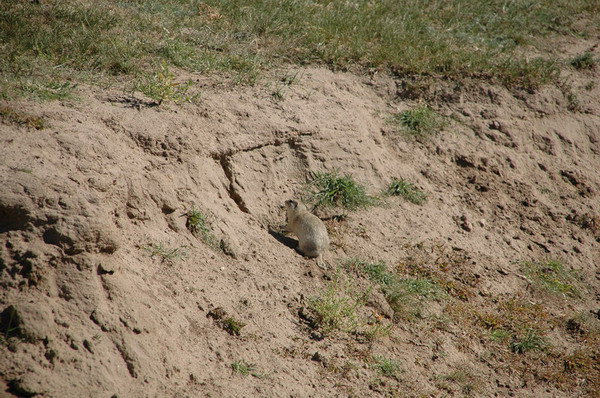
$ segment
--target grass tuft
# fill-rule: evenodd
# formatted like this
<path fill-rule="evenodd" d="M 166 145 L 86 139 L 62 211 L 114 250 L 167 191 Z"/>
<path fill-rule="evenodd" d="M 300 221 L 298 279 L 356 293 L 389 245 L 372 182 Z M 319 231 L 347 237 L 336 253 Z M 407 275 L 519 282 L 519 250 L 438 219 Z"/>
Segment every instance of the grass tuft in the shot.
<path fill-rule="evenodd" d="M 211 246 L 215 246 L 218 244 L 217 240 L 211 231 L 208 216 L 195 208 L 193 207 L 185 213 L 186 219 L 186 228 L 193 234 L 200 237 L 203 241 Z"/>
<path fill-rule="evenodd" d="M 161 243 L 155 244 L 156 243 L 152 243 L 142 248 L 149 252 L 151 258 L 158 256 L 161 260 L 161 262 L 167 262 L 171 263 L 175 260 L 183 258 L 186 254 L 185 251 L 180 248 L 169 248 L 165 246 Z"/>
<path fill-rule="evenodd" d="M 168 64 L 163 60 L 156 68 L 156 69 L 151 75 L 145 75 L 134 83 L 134 92 L 139 91 L 155 101 L 158 106 L 167 102 L 174 102 L 178 104 L 185 102 L 193 102 L 199 97 L 197 93 L 193 95 L 188 92 L 192 85 L 191 81 L 180 83 L 175 81 L 176 75 L 170 71 Z"/>
<path fill-rule="evenodd" d="M 525 331 L 525 333 L 519 336 L 515 336 L 511 342 L 510 345 L 511 350 L 515 353 L 522 354 L 529 351 L 541 351 L 547 348 L 548 344 L 543 336 L 540 335 L 538 331 L 532 328 L 530 328 Z"/>
<path fill-rule="evenodd" d="M 356 333 L 361 325 L 358 308 L 365 304 L 370 294 L 370 291 L 362 291 L 354 287 L 351 280 L 342 281 L 340 272 L 334 278 L 325 291 L 319 296 L 312 298 L 309 303 L 309 308 L 315 315 L 316 324 L 324 335 L 328 335 L 338 330 L 343 332 Z"/>
<path fill-rule="evenodd" d="M 386 194 L 393 196 L 400 196 L 412 203 L 419 205 L 423 204 L 426 201 L 427 195 L 413 184 L 403 179 L 398 179 L 394 178 L 387 188 Z"/>
<path fill-rule="evenodd" d="M 437 132 L 445 126 L 445 123 L 441 116 L 427 106 L 418 106 L 416 108 L 398 113 L 391 118 L 391 122 L 399 127 L 407 135 L 417 138 L 425 138 Z"/>
<path fill-rule="evenodd" d="M 576 56 L 570 61 L 570 65 L 576 69 L 580 70 L 583 69 L 593 69 L 598 62 L 598 60 L 593 57 L 593 53 L 589 52 L 585 52 Z"/>
<path fill-rule="evenodd" d="M 395 273 L 388 271 L 387 266 L 384 262 L 370 263 L 357 259 L 349 259 L 344 265 L 345 268 L 367 277 L 381 287 L 386 299 L 397 316 L 410 319 L 415 318 L 419 318 L 423 316 L 423 303 L 428 300 L 436 300 L 444 297 L 445 293 L 444 289 L 434 281 L 426 278 L 402 278 Z"/>
<path fill-rule="evenodd" d="M 233 372 L 246 376 L 253 373 L 256 368 L 257 367 L 253 364 L 246 362 L 243 360 L 234 361 L 231 365 Z"/>
<path fill-rule="evenodd" d="M 338 206 L 350 210 L 354 210 L 361 207 L 365 207 L 374 204 L 375 198 L 367 195 L 364 187 L 356 182 L 350 175 L 341 175 L 336 171 L 327 173 L 319 172 L 313 173 L 313 179 L 308 184 L 309 194 L 308 202 L 313 204 L 314 207 L 333 207 Z"/>
<path fill-rule="evenodd" d="M 402 370 L 401 366 L 399 362 L 393 359 L 387 358 L 383 356 L 376 355 L 373 358 L 375 362 L 374 367 L 376 369 L 384 376 L 392 378 L 396 378 Z"/>
<path fill-rule="evenodd" d="M 578 278 L 574 272 L 566 269 L 562 261 L 554 259 L 539 261 L 525 261 L 522 265 L 522 271 L 527 277 L 533 281 L 535 285 L 548 292 L 565 295 L 571 297 L 578 297 L 579 293 L 575 285 Z"/>

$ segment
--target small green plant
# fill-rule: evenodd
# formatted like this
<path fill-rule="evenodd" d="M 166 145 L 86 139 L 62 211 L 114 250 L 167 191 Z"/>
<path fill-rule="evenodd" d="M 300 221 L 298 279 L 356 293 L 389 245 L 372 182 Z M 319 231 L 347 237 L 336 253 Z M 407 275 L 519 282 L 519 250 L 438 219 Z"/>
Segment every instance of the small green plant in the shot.
<path fill-rule="evenodd" d="M 561 294 L 571 297 L 575 297 L 580 294 L 575 286 L 577 278 L 575 272 L 566 270 L 562 261 L 555 259 L 549 259 L 541 261 L 525 261 L 522 265 L 522 272 L 535 284 L 545 290 L 552 293 Z"/>
<path fill-rule="evenodd" d="M 400 196 L 412 203 L 419 205 L 423 204 L 426 200 L 426 194 L 415 186 L 415 185 L 403 179 L 398 179 L 394 178 L 386 190 L 386 194 L 393 196 Z"/>
<path fill-rule="evenodd" d="M 587 91 L 590 91 L 595 88 L 597 83 L 594 81 L 590 81 L 584 85 L 584 89 Z"/>
<path fill-rule="evenodd" d="M 149 252 L 152 259 L 156 256 L 160 257 L 161 262 L 167 262 L 171 263 L 175 260 L 179 259 L 185 256 L 185 252 L 180 248 L 170 248 L 166 247 L 161 243 L 156 244 L 152 243 L 142 248 Z"/>
<path fill-rule="evenodd" d="M 287 74 L 282 77 L 272 93 L 272 95 L 276 100 L 280 101 L 285 98 L 285 91 L 294 84 L 296 84 L 303 77 L 304 71 L 297 71 L 294 75 Z"/>
<path fill-rule="evenodd" d="M 226 318 L 221 321 L 222 328 L 226 331 L 231 335 L 236 336 L 240 336 L 242 328 L 246 326 L 246 324 L 240 321 L 238 321 L 230 317 Z"/>
<path fill-rule="evenodd" d="M 435 376 L 438 381 L 436 384 L 440 388 L 445 389 L 451 392 L 452 390 L 444 385 L 439 383 L 439 381 L 446 382 L 450 382 L 456 384 L 459 388 L 461 393 L 465 396 L 470 396 L 477 392 L 476 381 L 477 381 L 474 375 L 468 370 L 461 366 L 458 368 L 447 374 Z"/>
<path fill-rule="evenodd" d="M 444 127 L 445 123 L 441 116 L 427 106 L 418 106 L 416 108 L 398 113 L 391 118 L 391 122 L 399 126 L 407 135 L 422 138 L 431 135 Z"/>
<path fill-rule="evenodd" d="M 375 361 L 374 368 L 378 370 L 381 374 L 381 375 L 392 378 L 396 378 L 401 371 L 402 370 L 401 366 L 399 362 L 393 359 L 387 358 L 383 356 L 376 355 L 372 358 Z"/>
<path fill-rule="evenodd" d="M 548 345 L 544 337 L 540 335 L 538 331 L 532 328 L 527 328 L 522 336 L 514 336 L 513 340 L 510 344 L 511 350 L 515 353 L 522 354 L 529 351 L 540 351 L 545 349 Z"/>
<path fill-rule="evenodd" d="M 136 80 L 134 87 L 134 91 L 140 91 L 156 102 L 159 106 L 164 102 L 173 102 L 177 103 L 188 102 L 192 102 L 198 98 L 198 95 L 192 95 L 188 93 L 193 83 L 189 81 L 182 83 L 175 82 L 175 74 L 171 72 L 167 63 L 163 60 L 158 66 L 156 71 L 152 75 L 147 75 L 140 79 Z"/>
<path fill-rule="evenodd" d="M 577 69 L 592 69 L 598 62 L 598 60 L 594 58 L 592 52 L 586 52 L 576 56 L 570 61 L 570 65 Z"/>
<path fill-rule="evenodd" d="M 245 376 L 249 375 L 250 374 L 254 374 L 253 372 L 256 368 L 254 364 L 248 363 L 243 360 L 234 361 L 231 365 L 232 370 L 236 373 L 239 373 Z"/>
<path fill-rule="evenodd" d="M 218 307 L 214 309 L 209 311 L 207 315 L 208 317 L 213 318 L 217 325 L 218 325 L 224 330 L 233 336 L 240 336 L 242 328 L 246 326 L 246 324 L 228 315 L 226 311 L 222 307 Z"/>
<path fill-rule="evenodd" d="M 371 342 L 376 341 L 377 339 L 389 336 L 392 330 L 392 324 L 384 324 L 381 320 L 377 320 L 362 332 L 362 334 L 365 338 L 366 341 Z"/>
<path fill-rule="evenodd" d="M 511 335 L 510 331 L 506 330 L 502 328 L 495 328 L 497 329 L 492 329 L 490 333 L 490 337 L 493 341 L 500 342 L 505 342 Z"/>
<path fill-rule="evenodd" d="M 200 237 L 203 241 L 209 245 L 214 247 L 218 247 L 219 243 L 215 236 L 211 233 L 210 227 L 209 216 L 203 213 L 199 210 L 193 207 L 185 213 L 186 219 L 186 228 L 193 234 Z"/>
<path fill-rule="evenodd" d="M 280 86 L 276 88 L 272 93 L 273 98 L 279 101 L 283 100 L 285 96 L 284 93 L 284 88 Z"/>
<path fill-rule="evenodd" d="M 308 201 L 314 204 L 314 207 L 328 207 L 339 206 L 350 210 L 354 210 L 361 207 L 365 207 L 374 204 L 375 199 L 366 194 L 365 188 L 356 182 L 350 175 L 341 175 L 335 171 L 330 173 L 317 172 L 313 174 L 312 181 L 309 182 L 309 196 Z"/>
<path fill-rule="evenodd" d="M 338 272 L 323 294 L 317 297 L 312 298 L 309 303 L 309 308 L 315 315 L 316 324 L 323 333 L 327 335 L 337 330 L 350 333 L 356 333 L 361 325 L 358 312 L 358 308 L 365 304 L 370 294 L 370 291 L 361 291 L 354 287 L 351 280 L 342 281 L 340 272 Z"/>

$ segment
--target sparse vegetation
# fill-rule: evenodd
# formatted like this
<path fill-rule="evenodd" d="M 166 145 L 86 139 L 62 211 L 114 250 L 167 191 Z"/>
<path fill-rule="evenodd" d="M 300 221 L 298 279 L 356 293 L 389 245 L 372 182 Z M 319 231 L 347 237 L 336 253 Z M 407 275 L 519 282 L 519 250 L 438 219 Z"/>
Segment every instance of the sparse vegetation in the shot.
<path fill-rule="evenodd" d="M 239 336 L 241 333 L 242 328 L 246 326 L 246 324 L 229 317 L 222 320 L 222 325 L 224 330 L 226 330 L 229 334 L 237 336 Z"/>
<path fill-rule="evenodd" d="M 246 324 L 228 315 L 224 309 L 220 307 L 218 307 L 208 312 L 207 316 L 214 319 L 217 324 L 224 330 L 233 336 L 240 336 L 241 331 Z"/>
<path fill-rule="evenodd" d="M 562 261 L 555 259 L 550 259 L 539 261 L 527 261 L 522 264 L 522 271 L 536 286 L 548 292 L 565 295 L 571 297 L 575 297 L 579 295 L 578 290 L 575 285 L 577 280 L 576 274 L 572 271 L 566 269 Z"/>
<path fill-rule="evenodd" d="M 570 61 L 570 65 L 577 69 L 590 69 L 594 68 L 598 61 L 593 55 L 594 54 L 590 52 L 586 52 L 576 56 Z"/>
<path fill-rule="evenodd" d="M 273 92 L 272 93 L 273 98 L 279 101 L 283 100 L 285 97 L 285 93 L 292 85 L 297 83 L 302 77 L 304 73 L 303 71 L 297 71 L 294 75 L 287 74 L 280 79 L 279 83 L 277 83 Z"/>
<path fill-rule="evenodd" d="M 256 369 L 256 366 L 243 360 L 234 361 L 231 365 L 233 372 L 246 376 L 250 374 L 254 374 L 254 370 Z"/>
<path fill-rule="evenodd" d="M 344 332 L 353 333 L 357 332 L 361 325 L 361 321 L 358 313 L 358 309 L 365 304 L 370 292 L 368 291 L 362 291 L 352 284 L 352 280 L 343 280 L 339 271 L 322 295 L 310 299 L 309 309 L 315 314 L 315 318 L 316 324 L 323 333 L 327 335 L 339 330 Z"/>
<path fill-rule="evenodd" d="M 338 206 L 349 210 L 353 210 L 374 204 L 375 199 L 367 194 L 365 188 L 359 184 L 349 175 L 340 175 L 337 171 L 325 173 L 323 172 L 317 172 L 313 174 L 313 179 L 309 183 L 309 187 L 308 202 L 313 204 L 316 207 L 327 207 Z"/>
<path fill-rule="evenodd" d="M 458 368 L 447 374 L 440 375 L 436 377 L 437 380 L 436 385 L 440 388 L 448 391 L 453 392 L 452 388 L 445 384 L 447 382 L 457 385 L 460 392 L 465 396 L 473 396 L 473 394 L 477 392 L 476 377 L 468 370 L 461 366 L 458 367 Z"/>
<path fill-rule="evenodd" d="M 510 344 L 510 347 L 513 352 L 521 354 L 530 351 L 537 351 L 545 349 L 548 345 L 544 337 L 540 335 L 538 331 L 533 328 L 527 328 L 522 334 L 514 337 Z"/>
<path fill-rule="evenodd" d="M 444 127 L 445 123 L 441 116 L 427 106 L 421 105 L 413 109 L 404 111 L 394 115 L 390 121 L 406 134 L 413 137 L 420 138 L 424 138 L 437 132 Z"/>
<path fill-rule="evenodd" d="M 163 243 L 151 243 L 146 246 L 142 248 L 150 253 L 150 257 L 153 258 L 157 255 L 161 260 L 161 262 L 167 262 L 171 263 L 175 260 L 180 259 L 186 255 L 185 251 L 180 248 L 170 248 L 166 247 Z"/>
<path fill-rule="evenodd" d="M 31 115 L 25 112 L 17 110 L 12 107 L 7 105 L 2 105 L 4 106 L 0 106 L 0 117 L 4 122 L 8 123 L 12 123 L 21 125 L 39 130 L 43 129 L 47 127 L 46 121 L 42 118 L 37 116 Z"/>
<path fill-rule="evenodd" d="M 398 179 L 394 178 L 386 190 L 386 194 L 394 196 L 400 196 L 412 203 L 420 205 L 424 203 L 426 199 L 426 194 L 418 188 L 413 184 L 403 179 Z"/>
<path fill-rule="evenodd" d="M 26 81 L 21 83 L 20 90 L 27 95 L 44 101 L 61 100 L 71 100 L 76 99 L 74 93 L 77 88 L 78 84 L 67 81 L 62 82 L 57 80 L 45 81 L 39 81 L 33 80 L 31 81 Z"/>
<path fill-rule="evenodd" d="M 200 237 L 204 242 L 210 246 L 214 247 L 218 247 L 218 241 L 211 231 L 210 226 L 209 218 L 206 214 L 193 207 L 185 213 L 186 219 L 186 228 L 195 235 Z"/>
<path fill-rule="evenodd" d="M 184 214 L 186 218 L 186 228 L 193 234 L 198 237 L 206 244 L 213 249 L 221 252 L 231 257 L 235 257 L 235 253 L 229 242 L 225 239 L 219 239 L 213 234 L 211 226 L 211 219 L 214 218 L 212 214 L 203 212 L 193 207 Z"/>
<path fill-rule="evenodd" d="M 134 87 L 134 91 L 140 91 L 156 102 L 159 106 L 164 103 L 169 102 L 181 103 L 184 102 L 192 102 L 198 98 L 198 94 L 193 95 L 188 92 L 192 85 L 191 81 L 187 81 L 183 83 L 177 83 L 175 74 L 171 72 L 167 63 L 163 60 L 152 74 L 148 75 L 144 75 L 141 79 L 136 80 Z"/>
<path fill-rule="evenodd" d="M 375 361 L 374 368 L 378 370 L 380 374 L 387 377 L 396 378 L 402 369 L 400 363 L 396 360 L 388 358 L 384 356 L 377 355 L 373 357 L 374 363 Z"/>
<path fill-rule="evenodd" d="M 397 315 L 403 318 L 417 318 L 422 317 L 423 305 L 423 301 L 442 298 L 445 293 L 442 288 L 433 281 L 425 278 L 401 278 L 397 274 L 388 271 L 387 266 L 384 262 L 370 263 L 357 259 L 350 259 L 344 264 L 345 268 L 366 276 L 372 281 L 378 284 L 382 290 L 388 302 Z"/>

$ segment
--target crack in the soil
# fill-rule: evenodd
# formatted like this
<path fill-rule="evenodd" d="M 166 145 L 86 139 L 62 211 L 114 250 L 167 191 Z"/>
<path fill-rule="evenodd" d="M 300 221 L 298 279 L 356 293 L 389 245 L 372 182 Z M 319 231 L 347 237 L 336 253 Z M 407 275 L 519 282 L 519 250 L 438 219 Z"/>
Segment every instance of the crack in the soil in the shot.
<path fill-rule="evenodd" d="M 232 157 L 238 153 L 243 152 L 249 152 L 271 146 L 279 147 L 286 144 L 292 148 L 297 148 L 297 142 L 300 141 L 303 136 L 311 136 L 313 133 L 301 133 L 301 134 L 283 138 L 277 138 L 271 141 L 254 145 L 246 148 L 229 148 L 223 151 L 212 153 L 210 157 L 219 162 L 229 183 L 227 188 L 229 196 L 237 205 L 242 212 L 250 214 L 250 212 L 244 200 L 236 188 L 237 181 L 235 179 L 232 162 Z"/>
<path fill-rule="evenodd" d="M 240 210 L 245 213 L 250 213 L 248 208 L 245 203 L 243 199 L 237 190 L 235 186 L 236 181 L 233 175 L 233 168 L 231 162 L 231 156 L 223 154 L 218 157 L 221 166 L 229 182 L 229 186 L 227 187 L 228 193 L 231 198 L 237 205 Z"/>

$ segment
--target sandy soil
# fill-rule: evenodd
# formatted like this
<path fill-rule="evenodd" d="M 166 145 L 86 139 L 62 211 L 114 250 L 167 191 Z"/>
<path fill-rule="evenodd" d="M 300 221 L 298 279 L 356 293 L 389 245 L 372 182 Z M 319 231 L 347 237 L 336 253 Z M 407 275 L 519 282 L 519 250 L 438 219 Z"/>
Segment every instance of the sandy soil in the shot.
<path fill-rule="evenodd" d="M 50 127 L 42 130 L 0 123 L 0 298 L 4 338 L 0 352 L 0 395 L 24 397 L 274 397 L 461 396 L 470 394 L 459 380 L 443 376 L 462 369 L 478 396 L 557 397 L 591 395 L 588 381 L 560 388 L 523 366 L 527 357 L 507 353 L 508 361 L 452 315 L 462 302 L 492 312 L 505 297 L 519 297 L 541 305 L 556 318 L 600 311 L 600 271 L 597 265 L 600 252 L 600 91 L 598 71 L 563 71 L 564 87 L 548 86 L 535 93 L 516 93 L 477 81 L 463 88 L 442 82 L 425 94 L 448 122 L 442 132 L 426 140 L 408 140 L 388 122 L 390 115 L 418 104 L 403 82 L 383 75 L 363 76 L 317 68 L 303 69 L 302 79 L 287 87 L 278 79 L 299 69 L 278 70 L 254 87 L 230 87 L 210 78 L 199 79 L 203 99 L 197 104 L 150 107 L 115 92 L 83 87 L 76 102 L 12 102 L 12 107 L 47 120 Z M 268 231 L 284 222 L 283 201 L 300 194 L 312 171 L 336 171 L 349 174 L 377 195 L 393 177 L 409 179 L 429 195 L 422 207 L 394 197 L 384 204 L 350 213 L 344 221 L 328 221 L 333 244 L 327 259 L 332 268 L 352 256 L 399 266 L 414 260 L 430 268 L 445 263 L 444 276 L 471 292 L 464 301 L 432 302 L 424 319 L 399 322 L 377 291 L 366 309 L 392 326 L 390 334 L 369 342 L 343 332 L 324 337 L 314 333 L 301 315 L 309 300 L 330 285 L 335 270 L 324 271 Z M 579 298 L 542 298 L 520 271 L 521 261 L 556 257 L 581 276 Z M 213 249 L 187 230 L 185 213 L 193 207 L 211 215 L 212 233 L 228 247 L 228 255 Z M 403 371 L 398 378 L 381 377 L 369 359 L 375 354 L 397 359 Z M 548 335 L 557 350 L 574 351 L 581 343 L 559 324 Z M 230 334 L 221 326 L 224 315 L 246 323 L 239 336 Z M 178 250 L 172 260 L 163 261 L 147 249 L 153 244 Z M 231 363 L 242 360 L 255 365 L 254 376 L 232 371 Z M 568 91 L 577 95 L 577 107 L 568 97 Z M 283 99 L 274 99 L 273 91 L 282 91 Z M 318 214 L 326 219 L 340 211 Z"/>

